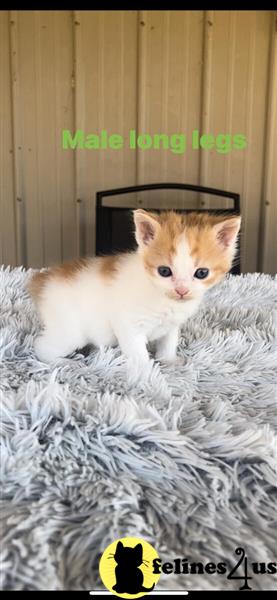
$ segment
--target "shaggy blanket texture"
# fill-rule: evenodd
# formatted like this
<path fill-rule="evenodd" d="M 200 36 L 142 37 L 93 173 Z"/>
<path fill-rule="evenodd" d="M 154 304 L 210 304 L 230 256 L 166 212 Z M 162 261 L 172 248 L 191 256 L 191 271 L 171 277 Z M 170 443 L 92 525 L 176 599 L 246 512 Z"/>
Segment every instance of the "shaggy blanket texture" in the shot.
<path fill-rule="evenodd" d="M 118 538 L 128 536 L 141 537 L 153 544 L 163 561 L 180 557 L 192 562 L 225 562 L 231 569 L 238 560 L 234 549 L 243 546 L 249 563 L 276 561 L 277 440 L 276 371 L 276 280 L 267 275 L 249 274 L 238 277 L 231 276 L 208 293 L 200 312 L 185 324 L 178 353 L 185 358 L 185 363 L 176 367 L 165 367 L 153 362 L 148 372 L 128 371 L 118 348 L 94 350 L 86 356 L 79 352 L 50 366 L 37 361 L 33 351 L 33 340 L 40 327 L 33 305 L 23 287 L 31 271 L 0 269 L 0 365 L 2 451 L 1 455 L 2 483 L 1 511 L 2 527 L 1 560 L 1 588 L 21 590 L 103 589 L 98 573 L 99 558 L 105 547 Z M 227 579 L 225 574 L 161 575 L 157 589 L 238 589 L 244 581 Z M 253 589 L 277 589 L 277 574 L 256 575 L 249 571 L 253 578 L 249 583 Z"/>

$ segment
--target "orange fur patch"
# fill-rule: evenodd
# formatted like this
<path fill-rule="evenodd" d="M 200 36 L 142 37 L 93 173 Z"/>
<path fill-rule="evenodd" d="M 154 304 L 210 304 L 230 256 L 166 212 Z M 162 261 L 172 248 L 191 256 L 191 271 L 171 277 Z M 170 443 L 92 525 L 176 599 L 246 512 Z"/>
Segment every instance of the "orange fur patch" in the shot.
<path fill-rule="evenodd" d="M 31 295 L 35 300 L 39 299 L 44 288 L 46 284 L 50 279 L 57 278 L 68 280 L 72 279 L 77 273 L 90 266 L 93 259 L 87 258 L 82 258 L 71 261 L 69 261 L 60 265 L 55 266 L 45 271 L 35 273 L 31 278 L 28 284 L 28 290 Z"/>
<path fill-rule="evenodd" d="M 31 278 L 28 284 L 28 291 L 35 300 L 39 299 L 46 284 L 49 280 L 57 278 L 69 281 L 77 275 L 80 272 L 88 268 L 97 262 L 99 265 L 99 273 L 106 278 L 112 277 L 118 271 L 118 265 L 121 255 L 112 255 L 110 256 L 106 256 L 94 258 L 81 258 L 58 265 L 51 268 L 46 271 L 36 272 Z"/>
<path fill-rule="evenodd" d="M 72 261 L 69 261 L 60 265 L 54 267 L 49 271 L 53 276 L 57 276 L 66 279 L 72 279 L 76 274 L 92 265 L 93 258 L 80 258 Z"/>

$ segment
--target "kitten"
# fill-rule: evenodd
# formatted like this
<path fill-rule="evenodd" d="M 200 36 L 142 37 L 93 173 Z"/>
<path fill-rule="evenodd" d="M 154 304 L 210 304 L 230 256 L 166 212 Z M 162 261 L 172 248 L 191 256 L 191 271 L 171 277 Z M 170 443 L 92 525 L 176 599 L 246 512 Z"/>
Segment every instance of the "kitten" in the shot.
<path fill-rule="evenodd" d="M 206 290 L 221 280 L 231 267 L 236 249 L 236 242 L 241 220 L 239 216 L 213 216 L 207 213 L 190 213 L 184 216 L 173 212 L 164 212 L 159 215 L 138 209 L 134 211 L 135 235 L 138 246 L 137 251 L 111 256 L 82 259 L 36 273 L 29 282 L 29 290 L 35 301 L 45 329 L 35 341 L 35 351 L 38 358 L 45 362 L 50 362 L 90 343 L 96 346 L 112 346 L 118 343 L 123 354 L 143 365 L 150 361 L 146 343 L 156 341 L 158 360 L 169 363 L 175 362 L 180 327 L 197 309 Z"/>
<path fill-rule="evenodd" d="M 112 588 L 119 594 L 137 594 L 143 592 L 149 592 L 153 590 L 156 584 L 154 584 L 149 588 L 143 587 L 143 582 L 144 578 L 143 573 L 139 567 L 144 564 L 143 557 L 143 551 L 142 546 L 140 543 L 133 547 L 123 546 L 122 542 L 118 541 L 115 554 L 114 555 L 114 559 L 117 564 L 115 568 L 116 583 Z"/>

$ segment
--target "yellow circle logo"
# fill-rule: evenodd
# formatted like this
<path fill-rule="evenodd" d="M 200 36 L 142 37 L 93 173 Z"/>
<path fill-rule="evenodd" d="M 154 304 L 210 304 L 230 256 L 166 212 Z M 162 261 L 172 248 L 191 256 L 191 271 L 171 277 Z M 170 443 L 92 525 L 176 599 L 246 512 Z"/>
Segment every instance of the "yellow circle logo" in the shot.
<path fill-rule="evenodd" d="M 111 592 L 123 598 L 139 598 L 152 591 L 159 579 L 160 574 L 153 574 L 153 559 L 160 559 L 157 551 L 147 542 L 140 538 L 132 537 L 126 537 L 117 540 L 110 544 L 104 551 L 100 560 L 99 569 L 101 579 L 106 588 Z"/>

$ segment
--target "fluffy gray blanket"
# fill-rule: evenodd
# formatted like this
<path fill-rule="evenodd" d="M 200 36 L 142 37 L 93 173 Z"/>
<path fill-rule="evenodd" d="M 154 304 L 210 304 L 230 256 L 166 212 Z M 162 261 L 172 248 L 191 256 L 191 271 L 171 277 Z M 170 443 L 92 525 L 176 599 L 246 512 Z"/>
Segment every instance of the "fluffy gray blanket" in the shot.
<path fill-rule="evenodd" d="M 184 327 L 179 352 L 186 359 L 183 366 L 165 368 L 154 362 L 148 372 L 126 372 L 126 364 L 118 349 L 93 350 L 86 356 L 78 352 L 50 367 L 37 360 L 32 349 L 33 339 L 40 327 L 32 303 L 24 289 L 24 283 L 30 273 L 19 268 L 0 270 L 0 350 L 2 507 L 1 588 L 27 590 L 101 589 L 98 571 L 99 558 L 107 545 L 118 538 L 128 536 L 140 537 L 152 543 L 164 562 L 186 557 L 189 562 L 225 562 L 230 570 L 237 563 L 236 548 L 242 545 L 248 558 L 249 573 L 253 578 L 248 584 L 254 589 L 277 589 L 276 574 L 255 575 L 251 570 L 252 562 L 267 563 L 276 560 L 277 439 L 276 372 L 276 280 L 267 275 L 249 274 L 238 277 L 231 276 L 209 292 L 202 308 Z M 161 575 L 158 587 L 162 589 L 239 589 L 244 580 L 227 580 L 226 574 L 190 574 L 186 575 Z"/>

